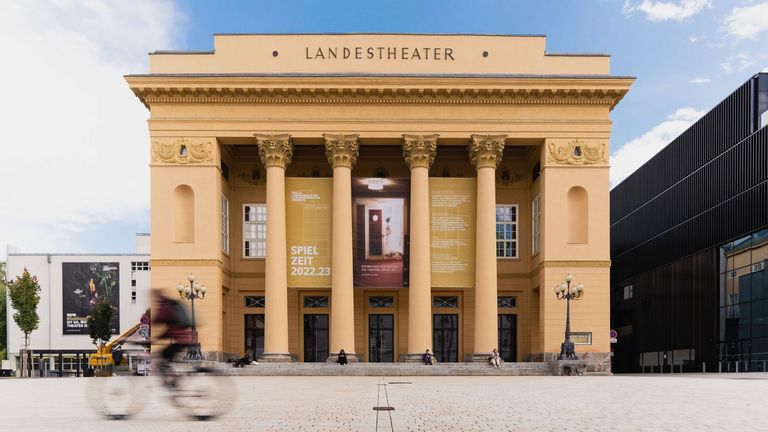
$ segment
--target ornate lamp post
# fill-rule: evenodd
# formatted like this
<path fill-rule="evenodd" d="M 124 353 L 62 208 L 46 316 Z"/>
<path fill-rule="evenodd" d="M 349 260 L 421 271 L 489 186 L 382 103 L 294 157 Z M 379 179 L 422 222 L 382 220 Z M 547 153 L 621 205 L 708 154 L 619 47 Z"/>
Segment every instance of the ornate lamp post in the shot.
<path fill-rule="evenodd" d="M 193 360 L 202 360 L 203 358 L 196 329 L 195 310 L 195 300 L 202 300 L 205 296 L 207 290 L 205 286 L 195 282 L 196 278 L 194 274 L 190 273 L 187 278 L 189 285 L 179 283 L 176 287 L 177 290 L 181 299 L 191 301 L 192 325 L 193 343 L 189 349 L 186 358 Z"/>
<path fill-rule="evenodd" d="M 583 294 L 583 285 L 580 283 L 570 286 L 573 279 L 572 274 L 568 274 L 565 279 L 565 282 L 558 285 L 554 288 L 558 301 L 565 299 L 567 304 L 565 336 L 565 340 L 561 347 L 561 351 L 559 357 L 560 360 L 569 359 L 577 359 L 574 343 L 571 341 L 570 320 L 570 301 L 581 298 Z"/>

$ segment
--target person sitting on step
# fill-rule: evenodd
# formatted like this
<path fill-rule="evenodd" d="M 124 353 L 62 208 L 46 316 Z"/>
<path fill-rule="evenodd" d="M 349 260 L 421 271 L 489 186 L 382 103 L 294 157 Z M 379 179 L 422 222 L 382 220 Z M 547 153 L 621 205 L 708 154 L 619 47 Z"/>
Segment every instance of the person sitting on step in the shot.
<path fill-rule="evenodd" d="M 338 355 L 336 362 L 337 363 L 340 365 L 346 365 L 347 363 L 347 357 L 345 352 L 344 349 L 341 349 Z"/>
<path fill-rule="evenodd" d="M 436 359 L 434 355 L 430 353 L 430 349 L 426 349 L 426 352 L 423 354 L 422 359 L 425 365 L 433 365 L 436 363 Z"/>
<path fill-rule="evenodd" d="M 491 366 L 498 368 L 500 368 L 501 358 L 499 353 L 495 347 L 492 352 L 488 358 L 488 360 Z"/>

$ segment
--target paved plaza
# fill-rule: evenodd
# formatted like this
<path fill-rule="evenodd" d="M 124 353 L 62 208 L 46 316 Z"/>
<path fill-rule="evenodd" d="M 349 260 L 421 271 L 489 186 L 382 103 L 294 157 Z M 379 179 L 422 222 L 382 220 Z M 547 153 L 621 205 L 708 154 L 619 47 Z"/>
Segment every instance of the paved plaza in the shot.
<path fill-rule="evenodd" d="M 90 430 L 167 432 L 172 431 L 376 431 L 675 431 L 766 431 L 765 406 L 768 393 L 768 374 L 747 374 L 652 376 L 552 377 L 229 377 L 237 395 L 231 411 L 219 420 L 211 422 L 188 421 L 168 402 L 163 390 L 155 387 L 146 394 L 147 407 L 132 420 L 106 422 L 93 413 L 84 398 L 95 396 L 91 379 L 0 379 L 0 418 L 5 431 L 77 431 Z M 380 411 L 377 429 L 374 406 L 393 406 L 390 418 L 387 411 Z"/>

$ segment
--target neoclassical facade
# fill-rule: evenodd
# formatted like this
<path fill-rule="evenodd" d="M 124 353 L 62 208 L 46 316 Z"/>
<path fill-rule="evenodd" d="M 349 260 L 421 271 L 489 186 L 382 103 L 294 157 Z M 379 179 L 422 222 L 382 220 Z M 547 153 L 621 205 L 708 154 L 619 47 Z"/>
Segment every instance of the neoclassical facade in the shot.
<path fill-rule="evenodd" d="M 150 55 L 150 74 L 126 76 L 130 88 L 150 111 L 151 161 L 152 285 L 169 292 L 192 271 L 207 288 L 206 298 L 196 303 L 202 349 L 212 356 L 247 353 L 271 361 L 325 361 L 343 349 L 351 358 L 368 362 L 417 361 L 426 348 L 436 353 L 439 361 L 481 361 L 496 347 L 509 362 L 548 359 L 559 354 L 565 326 L 565 303 L 557 300 L 554 290 L 570 272 L 584 287 L 585 296 L 571 305 L 571 326 L 578 351 L 604 365 L 609 353 L 609 114 L 631 86 L 633 78 L 610 75 L 608 56 L 546 53 L 544 36 L 396 35 L 352 34 L 348 35 L 216 35 L 211 52 L 157 52 Z"/>

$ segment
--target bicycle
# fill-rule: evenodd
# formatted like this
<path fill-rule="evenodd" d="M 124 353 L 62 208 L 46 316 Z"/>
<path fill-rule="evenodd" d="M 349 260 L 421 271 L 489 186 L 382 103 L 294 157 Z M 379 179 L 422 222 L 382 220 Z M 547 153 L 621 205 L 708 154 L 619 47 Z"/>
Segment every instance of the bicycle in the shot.
<path fill-rule="evenodd" d="M 160 384 L 168 393 L 172 405 L 188 417 L 200 421 L 212 420 L 226 413 L 231 407 L 234 401 L 233 391 L 229 377 L 216 373 L 215 369 L 202 366 L 200 362 L 167 362 L 157 369 L 162 372 L 146 376 L 116 376 L 101 378 L 92 378 L 91 391 L 88 398 L 94 410 L 106 419 L 113 420 L 126 420 L 140 413 L 144 408 L 148 400 L 148 393 L 155 378 L 160 378 Z"/>

